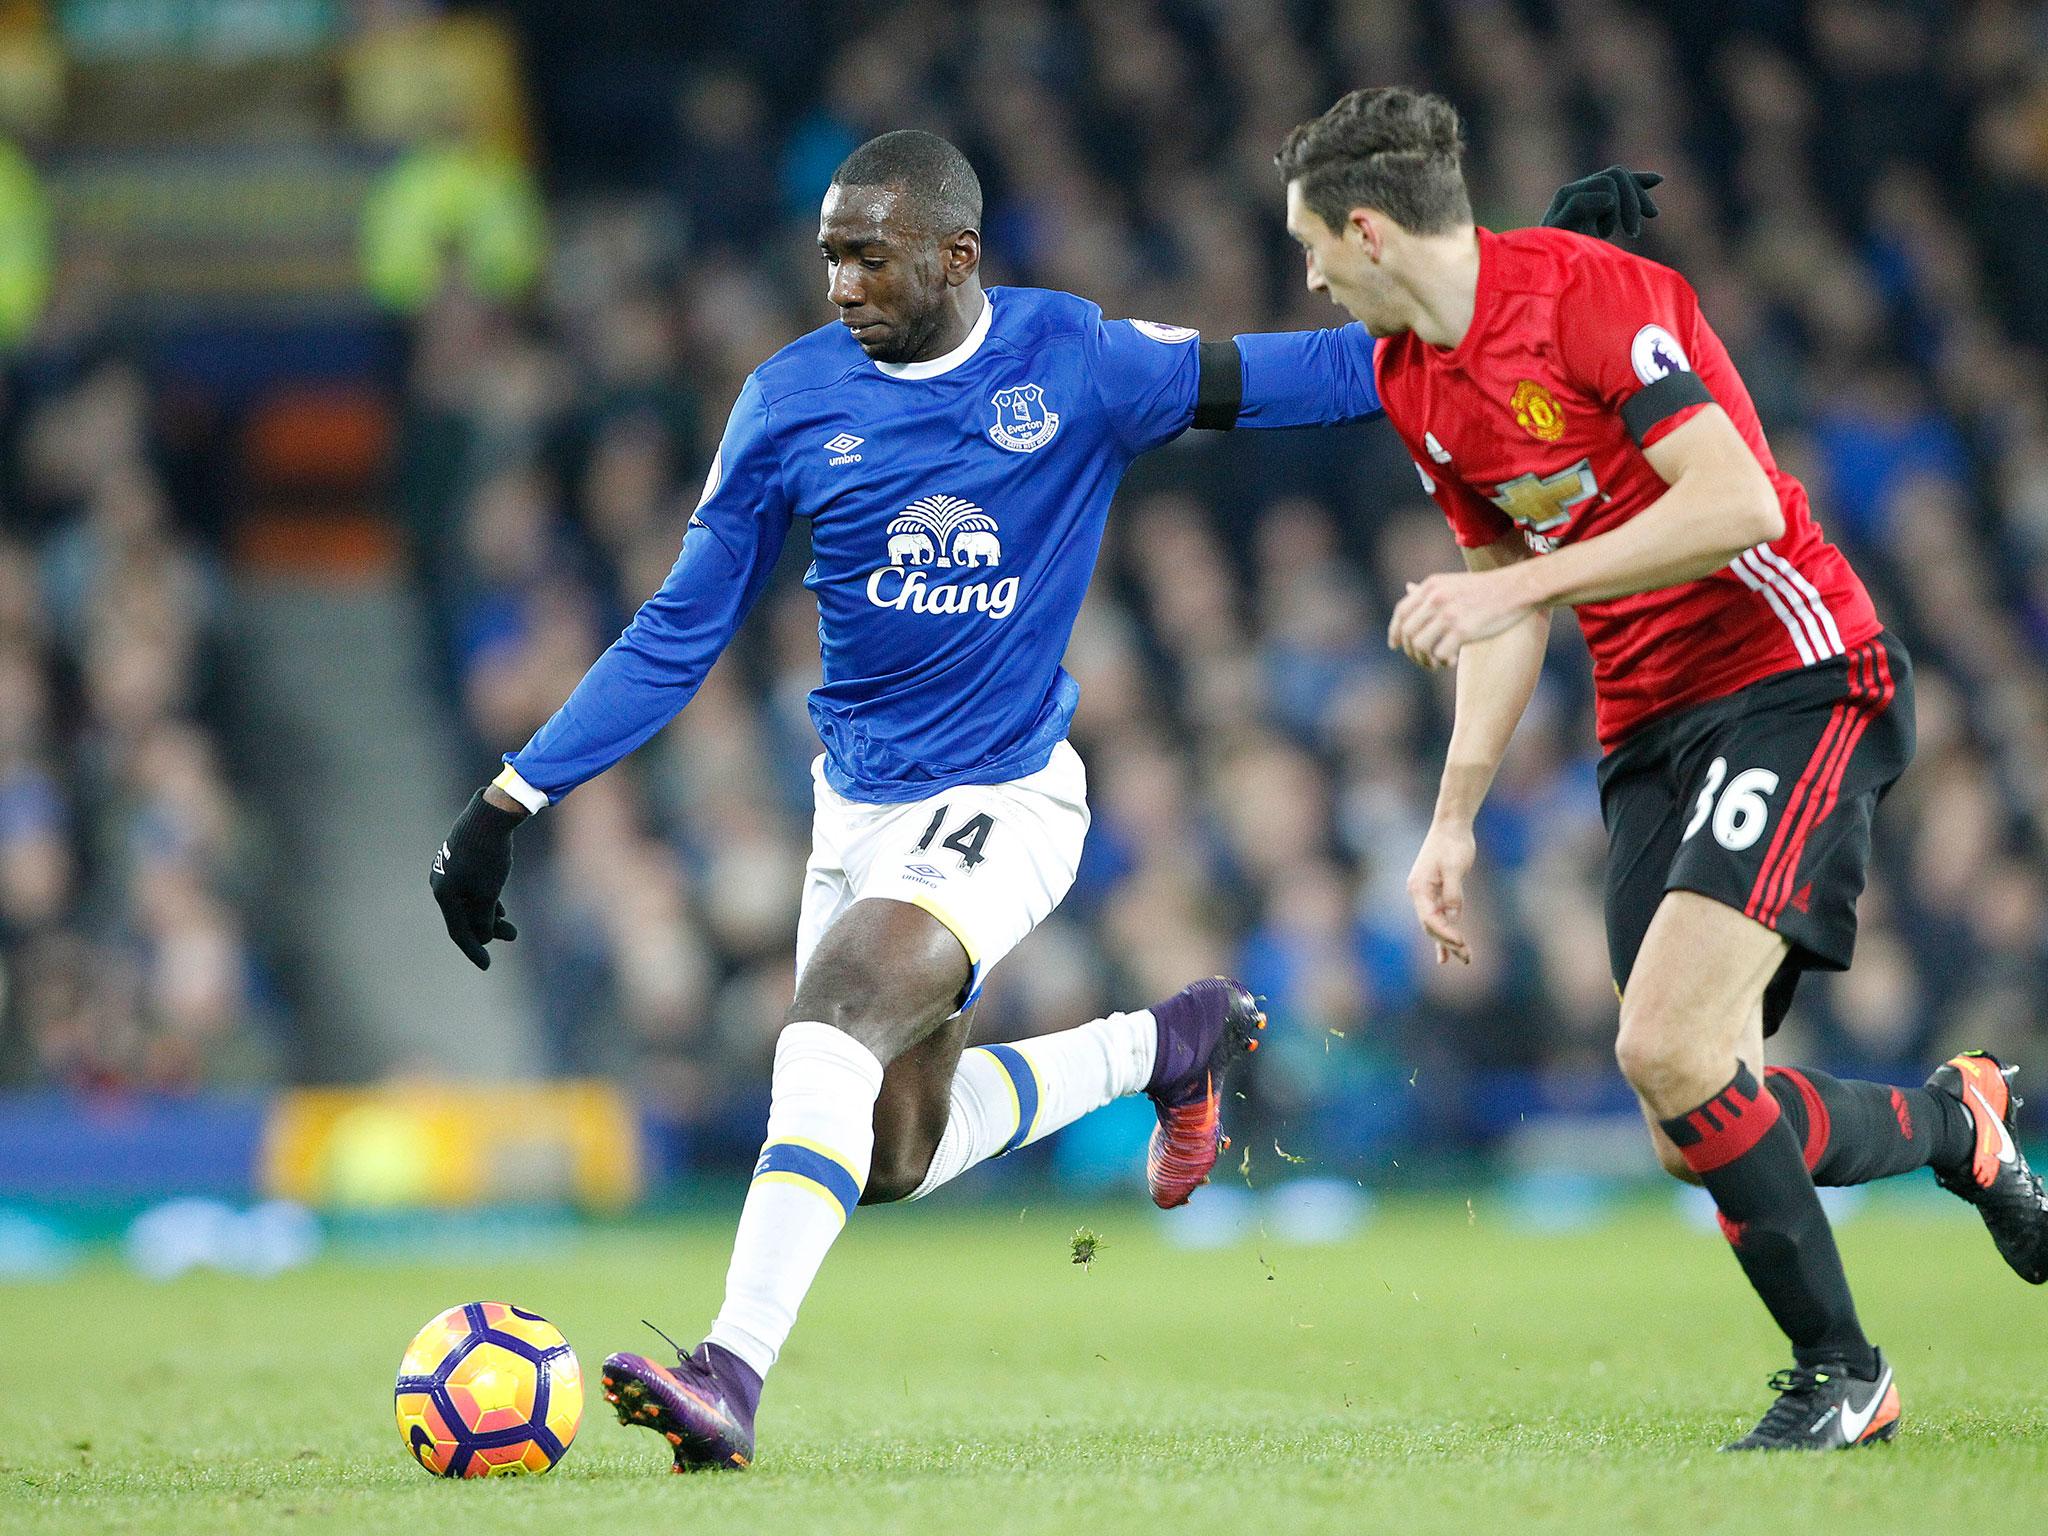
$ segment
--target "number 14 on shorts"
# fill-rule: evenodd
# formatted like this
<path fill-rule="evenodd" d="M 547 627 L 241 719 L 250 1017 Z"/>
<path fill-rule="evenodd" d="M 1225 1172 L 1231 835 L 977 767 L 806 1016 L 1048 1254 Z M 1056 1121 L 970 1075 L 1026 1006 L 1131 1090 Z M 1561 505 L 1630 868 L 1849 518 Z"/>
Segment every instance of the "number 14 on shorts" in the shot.
<path fill-rule="evenodd" d="M 1724 848 L 1737 853 L 1752 847 L 1764 833 L 1770 814 L 1769 796 L 1777 790 L 1781 779 L 1775 771 L 1762 768 L 1744 769 L 1729 779 L 1727 758 L 1717 756 L 1710 765 L 1707 778 L 1680 841 L 1690 841 L 1711 818 L 1713 838 Z"/>
<path fill-rule="evenodd" d="M 972 871 L 985 857 L 984 846 L 994 826 L 993 818 L 985 813 L 976 813 L 965 820 L 949 835 L 939 842 L 939 846 L 960 854 L 965 870 Z M 924 851 L 930 848 L 943 829 L 949 812 L 949 806 L 941 805 L 936 810 L 922 837 L 916 845 L 916 851 Z"/>

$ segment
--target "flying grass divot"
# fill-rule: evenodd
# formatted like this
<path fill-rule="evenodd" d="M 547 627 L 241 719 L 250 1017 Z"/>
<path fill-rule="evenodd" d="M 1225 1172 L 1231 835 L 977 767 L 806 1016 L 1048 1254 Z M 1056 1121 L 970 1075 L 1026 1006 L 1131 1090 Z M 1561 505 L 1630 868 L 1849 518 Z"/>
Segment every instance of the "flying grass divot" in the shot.
<path fill-rule="evenodd" d="M 1070 1241 L 1071 1262 L 1087 1270 L 1091 1269 L 1100 1251 L 1107 1246 L 1106 1241 L 1088 1227 L 1078 1228 Z"/>

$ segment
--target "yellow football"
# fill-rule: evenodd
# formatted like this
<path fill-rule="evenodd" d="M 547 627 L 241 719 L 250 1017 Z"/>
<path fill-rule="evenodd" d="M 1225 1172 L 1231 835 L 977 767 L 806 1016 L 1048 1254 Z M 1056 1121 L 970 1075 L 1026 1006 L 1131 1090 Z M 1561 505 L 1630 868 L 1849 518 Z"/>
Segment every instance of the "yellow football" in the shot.
<path fill-rule="evenodd" d="M 413 1458 L 428 1471 L 447 1478 L 546 1472 L 566 1454 L 581 1420 L 584 1393 L 579 1361 L 562 1334 L 542 1316 L 504 1303 L 472 1302 L 442 1312 L 419 1331 L 403 1355 L 395 1388 L 397 1426 Z"/>

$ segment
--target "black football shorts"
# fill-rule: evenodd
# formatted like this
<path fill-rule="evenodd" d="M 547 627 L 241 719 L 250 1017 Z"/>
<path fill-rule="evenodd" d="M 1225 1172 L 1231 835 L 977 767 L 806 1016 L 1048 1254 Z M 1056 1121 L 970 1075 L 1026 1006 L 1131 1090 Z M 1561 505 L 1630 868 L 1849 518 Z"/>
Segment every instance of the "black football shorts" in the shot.
<path fill-rule="evenodd" d="M 1652 918 L 1666 891 L 1691 890 L 1736 909 L 1786 937 L 1792 950 L 1765 997 L 1765 1033 L 1777 1030 L 1804 969 L 1846 970 L 1854 952 L 1857 901 L 1865 884 L 1875 807 L 1909 763 L 1915 746 L 1911 659 L 1898 639 L 1883 633 L 1839 657 L 1784 673 L 1650 723 L 1609 753 L 1598 768 L 1601 802 L 1611 844 L 1604 903 L 1612 972 L 1618 990 L 1624 988 Z"/>

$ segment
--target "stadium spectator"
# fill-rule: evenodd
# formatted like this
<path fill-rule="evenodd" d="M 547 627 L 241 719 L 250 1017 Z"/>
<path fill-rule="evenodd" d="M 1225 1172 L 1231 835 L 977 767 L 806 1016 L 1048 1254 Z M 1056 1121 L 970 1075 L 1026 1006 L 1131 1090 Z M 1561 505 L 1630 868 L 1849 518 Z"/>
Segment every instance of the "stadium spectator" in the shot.
<path fill-rule="evenodd" d="M 256 857 L 246 817 L 228 786 L 208 718 L 223 594 L 211 563 L 178 528 L 149 442 L 150 391 L 141 373 L 110 362 L 15 401 L 14 442 L 0 504 L 23 509 L 20 526 L 44 530 L 32 543 L 0 542 L 0 1009 L 6 1074 L 94 1090 L 167 1089 L 271 1076 L 274 1048 L 263 1027 L 260 974 L 244 915 L 254 896 Z"/>

